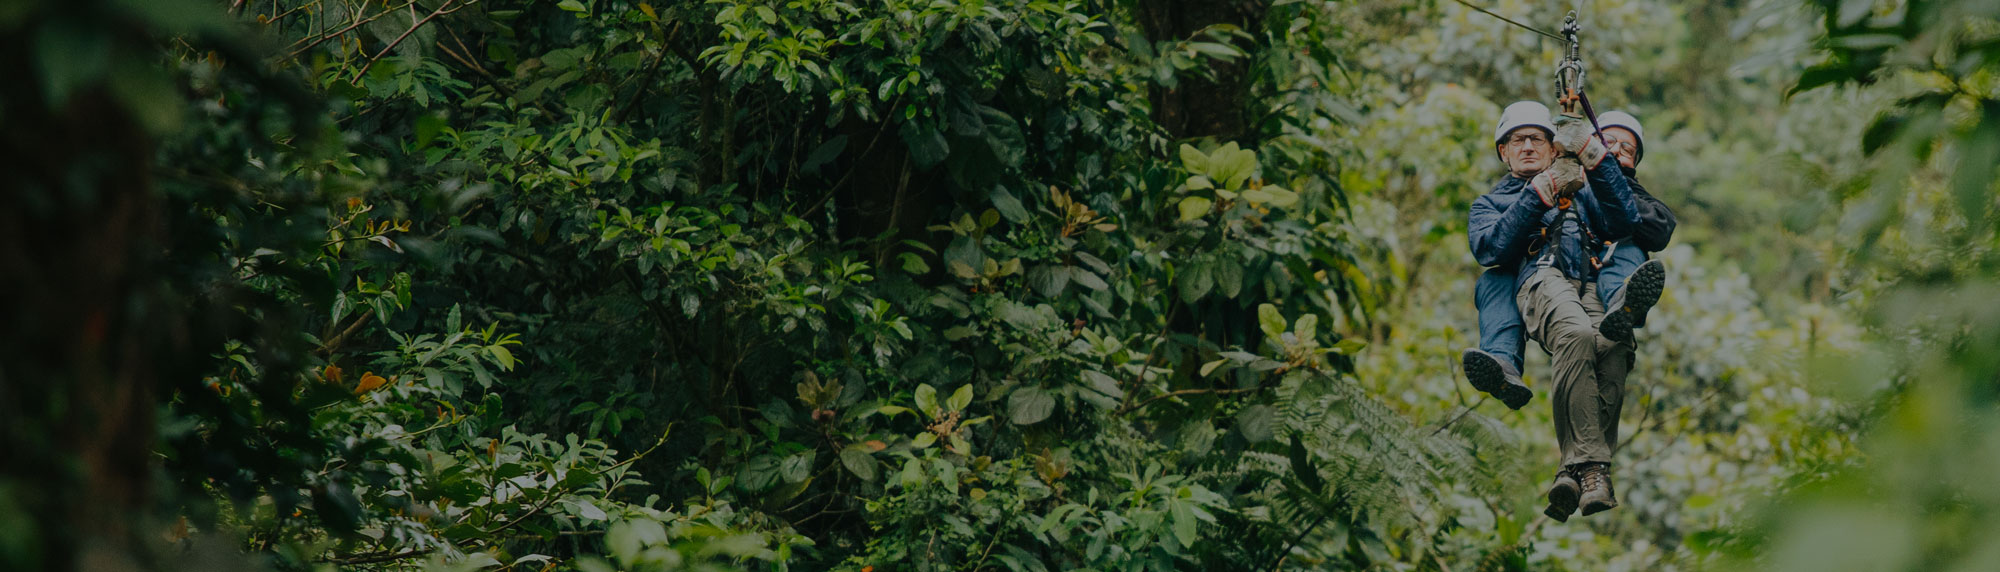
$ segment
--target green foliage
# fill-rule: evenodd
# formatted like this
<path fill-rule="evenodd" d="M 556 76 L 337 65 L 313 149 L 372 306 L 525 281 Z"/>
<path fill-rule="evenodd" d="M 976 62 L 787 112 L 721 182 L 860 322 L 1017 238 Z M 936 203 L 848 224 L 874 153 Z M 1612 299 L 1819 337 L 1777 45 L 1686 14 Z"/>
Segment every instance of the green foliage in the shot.
<path fill-rule="evenodd" d="M 104 87 L 139 124 L 169 228 L 160 295 L 142 301 L 188 331 L 161 370 L 159 514 L 178 547 L 228 545 L 278 569 L 728 570 L 1575 569 L 1790 565 L 1827 553 L 1810 523 L 1871 521 L 1897 534 L 1832 536 L 1887 568 L 1978 562 L 1988 458 L 1991 416 L 1992 341 L 1992 158 L 2000 149 L 1989 15 L 1974 2 L 1826 6 L 1826 56 L 1779 102 L 1815 32 L 1810 15 L 1787 1 L 1720 7 L 1678 2 L 1585 2 L 1598 105 L 1636 108 L 1650 126 L 1645 181 L 1684 217 L 1667 296 L 1642 344 L 1619 467 L 1621 511 L 1559 526 L 1538 516 L 1554 445 L 1547 411 L 1502 412 L 1470 397 L 1450 359 L 1472 341 L 1463 209 L 1500 171 L 1485 132 L 1500 104 L 1541 90 L 1554 47 L 1451 3 L 1247 2 L 1240 20 L 1198 1 L 450 0 L 368 3 L 281 0 L 0 8 L 0 27 L 30 38 L 38 76 L 0 102 L 61 101 Z M 1736 508 L 1770 486 L 1785 500 L 1741 527 Z M 1188 101 L 1243 120 L 1239 131 L 1189 123 Z M 0 481 L 0 530 L 21 510 L 15 481 Z M 1937 524 L 1860 496 L 1889 488 Z M 1828 395 L 1879 397 L 1879 407 L 1835 406 Z M 1926 469 L 1917 476 L 1879 468 L 1890 461 Z"/>

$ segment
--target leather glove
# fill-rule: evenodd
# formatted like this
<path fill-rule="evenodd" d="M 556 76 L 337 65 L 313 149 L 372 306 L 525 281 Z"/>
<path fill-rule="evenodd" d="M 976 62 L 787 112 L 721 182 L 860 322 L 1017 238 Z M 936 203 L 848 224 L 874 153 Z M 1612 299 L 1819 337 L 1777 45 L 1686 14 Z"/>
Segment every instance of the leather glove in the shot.
<path fill-rule="evenodd" d="M 1550 167 L 1530 180 L 1530 185 L 1544 204 L 1551 207 L 1557 206 L 1559 198 L 1566 197 L 1581 189 L 1584 185 L 1582 166 L 1574 158 L 1562 157 L 1555 160 Z"/>
<path fill-rule="evenodd" d="M 1556 119 L 1556 155 L 1561 156 L 1568 154 L 1574 154 L 1585 168 L 1595 168 L 1610 152 L 1610 148 L 1604 148 L 1604 141 L 1596 137 L 1596 130 L 1590 129 L 1590 121 L 1577 114 L 1560 114 Z"/>
<path fill-rule="evenodd" d="M 1609 154 L 1607 149 L 1600 138 L 1596 137 L 1589 121 L 1572 113 L 1565 113 L 1554 119 L 1555 132 L 1554 145 L 1558 155 L 1574 154 L 1585 168 L 1594 168 Z"/>
<path fill-rule="evenodd" d="M 1529 186 L 1536 194 L 1545 207 L 1554 207 L 1556 203 L 1556 189 L 1550 174 L 1546 170 L 1534 177 L 1529 181 Z"/>

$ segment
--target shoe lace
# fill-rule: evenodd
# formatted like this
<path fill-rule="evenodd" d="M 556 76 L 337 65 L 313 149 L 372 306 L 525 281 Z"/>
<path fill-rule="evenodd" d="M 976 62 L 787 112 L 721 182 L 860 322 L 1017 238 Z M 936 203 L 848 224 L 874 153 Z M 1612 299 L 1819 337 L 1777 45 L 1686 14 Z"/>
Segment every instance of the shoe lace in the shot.
<path fill-rule="evenodd" d="M 1589 489 L 1609 486 L 1608 479 L 1605 468 L 1600 465 L 1583 468 L 1577 477 L 1584 488 Z"/>

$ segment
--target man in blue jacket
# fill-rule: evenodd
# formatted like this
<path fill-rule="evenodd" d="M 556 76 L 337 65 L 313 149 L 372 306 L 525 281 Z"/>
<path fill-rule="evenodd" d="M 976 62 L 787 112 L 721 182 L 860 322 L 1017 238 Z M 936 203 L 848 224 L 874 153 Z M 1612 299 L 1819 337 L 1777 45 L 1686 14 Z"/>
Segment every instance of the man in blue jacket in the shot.
<path fill-rule="evenodd" d="M 1472 252 L 1481 264 L 1516 272 L 1516 299 L 1527 333 L 1555 358 L 1553 408 L 1563 465 L 1549 494 L 1549 515 L 1563 520 L 1580 505 L 1585 516 L 1617 506 L 1608 472 L 1631 348 L 1598 332 L 1605 313 L 1597 282 L 1599 265 L 1609 254 L 1605 243 L 1626 239 L 1638 224 L 1640 209 L 1617 161 L 1607 161 L 1610 151 L 1581 119 L 1567 115 L 1551 124 L 1546 108 L 1535 102 L 1518 102 L 1504 111 L 1496 139 L 1510 172 L 1493 189 L 1473 202 L 1468 233 Z"/>

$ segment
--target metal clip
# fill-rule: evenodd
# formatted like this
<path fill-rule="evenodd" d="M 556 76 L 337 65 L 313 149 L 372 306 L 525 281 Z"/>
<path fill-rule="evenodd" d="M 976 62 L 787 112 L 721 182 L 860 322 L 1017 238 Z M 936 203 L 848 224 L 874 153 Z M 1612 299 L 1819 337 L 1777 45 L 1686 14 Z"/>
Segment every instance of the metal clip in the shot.
<path fill-rule="evenodd" d="M 1584 89 L 1586 74 L 1580 54 L 1580 42 L 1578 38 L 1580 29 L 1576 11 L 1572 10 L 1567 13 L 1561 32 L 1567 44 L 1565 57 L 1559 64 L 1555 73 L 1555 85 L 1559 104 L 1567 111 L 1574 111 L 1578 96 Z"/>

